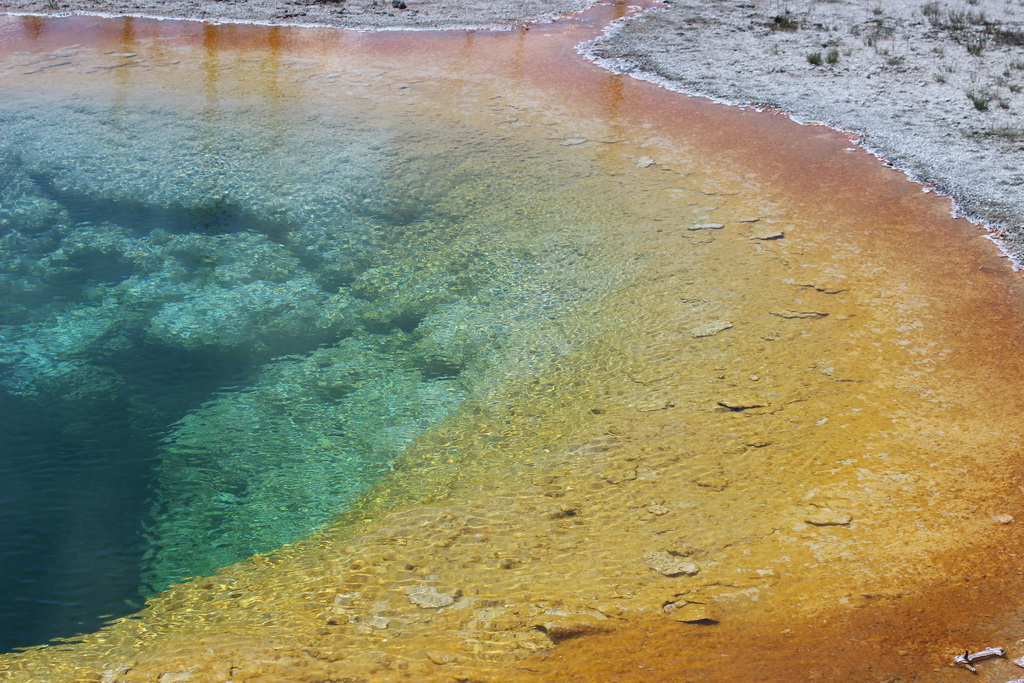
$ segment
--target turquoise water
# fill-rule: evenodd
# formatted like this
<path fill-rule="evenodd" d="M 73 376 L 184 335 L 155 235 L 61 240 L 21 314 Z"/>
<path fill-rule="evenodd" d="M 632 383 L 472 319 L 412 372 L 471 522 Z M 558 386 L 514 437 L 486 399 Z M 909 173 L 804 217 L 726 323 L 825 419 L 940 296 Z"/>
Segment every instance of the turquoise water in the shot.
<path fill-rule="evenodd" d="M 95 629 L 109 618 L 127 614 L 170 584 L 282 546 L 324 526 L 390 471 L 396 458 L 424 430 L 451 415 L 468 396 L 484 397 L 504 377 L 541 368 L 578 343 L 568 315 L 605 293 L 623 273 L 603 263 L 604 244 L 584 229 L 595 207 L 568 178 L 586 178 L 571 155 L 540 157 L 513 139 L 435 121 L 360 107 L 266 106 L 261 102 L 157 97 L 143 91 L 115 98 L 12 90 L 0 104 L 0 423 L 5 437 L 0 469 L 0 648 L 7 650 Z"/>

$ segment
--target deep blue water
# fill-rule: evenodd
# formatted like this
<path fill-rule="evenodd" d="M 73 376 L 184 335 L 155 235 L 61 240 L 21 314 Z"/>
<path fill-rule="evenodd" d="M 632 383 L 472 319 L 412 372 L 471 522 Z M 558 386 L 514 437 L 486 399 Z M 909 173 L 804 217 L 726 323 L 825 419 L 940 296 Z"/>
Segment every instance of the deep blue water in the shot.
<path fill-rule="evenodd" d="M 139 571 L 146 549 L 139 522 L 150 514 L 149 492 L 144 482 L 152 481 L 161 431 L 157 419 L 147 425 L 123 398 L 68 404 L 22 397 L 0 392 L 0 431 L 4 436 L 3 456 L 0 460 L 0 559 L 0 584 L 7 599 L 0 601 L 0 638 L 4 649 L 35 644 L 95 629 L 103 620 L 139 609 L 142 600 Z M 136 380 L 132 400 L 147 402 L 166 416 L 184 412 L 190 396 L 195 400 L 214 385 L 227 385 L 238 379 L 227 369 L 180 357 L 160 359 L 161 370 L 153 357 L 125 361 L 119 369 Z"/>

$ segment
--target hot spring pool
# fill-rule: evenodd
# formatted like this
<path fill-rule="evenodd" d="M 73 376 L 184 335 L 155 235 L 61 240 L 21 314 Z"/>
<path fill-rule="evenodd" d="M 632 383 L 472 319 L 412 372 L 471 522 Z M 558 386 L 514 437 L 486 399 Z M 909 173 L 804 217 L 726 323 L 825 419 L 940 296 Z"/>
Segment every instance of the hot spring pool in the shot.
<path fill-rule="evenodd" d="M 828 130 L 684 98 L 576 60 L 571 47 L 610 17 L 608 7 L 563 25 L 506 33 L 394 34 L 121 19 L 0 17 L 0 395 L 0 642 L 5 650 L 44 645 L 0 660 L 11 676 L 143 680 L 165 673 L 309 680 L 325 675 L 537 677 L 576 671 L 610 673 L 639 661 L 669 674 L 674 661 L 635 646 L 640 630 L 667 644 L 656 652 L 713 651 L 719 643 L 796 624 L 880 615 L 858 626 L 865 633 L 912 610 L 936 610 L 932 640 L 950 637 L 942 606 L 926 599 L 953 572 L 965 573 L 1017 534 L 991 519 L 1018 506 L 1005 496 L 1016 474 L 1020 315 L 1020 285 L 975 227 L 948 217 L 948 206 Z"/>

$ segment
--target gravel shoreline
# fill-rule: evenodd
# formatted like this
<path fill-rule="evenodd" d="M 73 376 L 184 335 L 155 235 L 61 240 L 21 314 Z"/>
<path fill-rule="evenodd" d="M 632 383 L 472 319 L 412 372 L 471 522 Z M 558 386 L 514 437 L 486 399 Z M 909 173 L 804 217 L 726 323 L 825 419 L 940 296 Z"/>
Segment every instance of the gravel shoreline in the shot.
<path fill-rule="evenodd" d="M 1016 263 L 1024 263 L 1024 105 L 1024 2 L 892 0 L 884 3 L 849 0 L 680 0 L 609 28 L 605 36 L 583 46 L 582 52 L 602 65 L 678 90 L 734 104 L 773 107 L 798 119 L 823 123 L 858 135 L 866 147 L 915 178 L 951 196 L 960 212 L 993 228 L 992 237 Z M 407 0 L 407 9 L 396 8 L 390 0 L 196 2 L 188 0 L 2 0 L 0 12 L 52 14 L 91 13 L 335 26 L 361 29 L 512 28 L 582 9 L 584 0 L 475 0 L 459 3 L 448 0 Z"/>

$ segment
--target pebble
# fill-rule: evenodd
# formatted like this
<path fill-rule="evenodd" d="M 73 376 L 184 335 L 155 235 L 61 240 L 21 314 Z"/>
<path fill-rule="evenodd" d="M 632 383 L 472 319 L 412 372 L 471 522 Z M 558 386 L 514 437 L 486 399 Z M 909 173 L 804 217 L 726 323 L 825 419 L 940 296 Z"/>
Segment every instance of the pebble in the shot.
<path fill-rule="evenodd" d="M 854 518 L 848 513 L 837 511 L 827 508 L 820 508 L 805 516 L 804 521 L 809 524 L 816 526 L 844 526 L 850 524 Z"/>
<path fill-rule="evenodd" d="M 638 402 L 636 405 L 636 409 L 640 412 L 652 412 L 669 409 L 675 407 L 675 402 L 656 399 Z"/>
<path fill-rule="evenodd" d="M 446 593 L 439 593 L 435 587 L 409 587 L 405 589 L 407 594 L 409 601 L 421 608 L 439 608 L 449 606 L 455 602 L 458 592 Z"/>
<path fill-rule="evenodd" d="M 651 551 L 643 554 L 643 558 L 647 565 L 653 570 L 665 576 L 673 577 L 682 575 L 691 576 L 699 573 L 699 567 L 694 563 L 665 551 Z"/>
<path fill-rule="evenodd" d="M 772 315 L 787 319 L 817 319 L 826 317 L 830 314 L 824 312 L 814 311 L 800 311 L 788 309 L 780 311 L 771 312 Z"/>
<path fill-rule="evenodd" d="M 690 335 L 694 338 L 702 338 L 712 336 L 733 327 L 732 322 L 718 320 L 716 321 L 708 321 L 690 330 Z"/>
<path fill-rule="evenodd" d="M 186 672 L 163 673 L 157 678 L 158 683 L 184 683 L 193 680 L 191 671 L 184 671 Z"/>
<path fill-rule="evenodd" d="M 749 397 L 744 398 L 732 398 L 722 399 L 716 402 L 719 406 L 735 412 L 749 410 L 759 408 L 763 408 L 767 406 L 767 402 L 760 399 Z"/>
<path fill-rule="evenodd" d="M 626 470 L 605 472 L 601 475 L 604 480 L 611 484 L 618 484 L 624 481 L 631 481 L 637 479 L 637 474 L 636 469 L 631 468 Z"/>
<path fill-rule="evenodd" d="M 755 240 L 768 241 L 781 239 L 785 237 L 785 233 L 781 230 L 773 229 L 766 226 L 750 232 L 750 238 Z"/>
<path fill-rule="evenodd" d="M 1012 515 L 1008 514 L 998 514 L 993 516 L 993 520 L 998 523 L 1006 525 L 1013 523 L 1015 519 Z"/>
<path fill-rule="evenodd" d="M 651 166 L 656 162 L 650 157 L 644 156 L 636 160 L 636 165 L 641 168 L 647 168 Z"/>
<path fill-rule="evenodd" d="M 387 629 L 391 619 L 381 616 L 377 615 L 365 620 L 365 623 L 370 626 L 377 629 Z"/>
<path fill-rule="evenodd" d="M 436 651 L 429 651 L 427 654 L 428 659 L 433 663 L 437 665 L 444 665 L 454 663 L 460 660 L 457 655 L 450 652 Z"/>
<path fill-rule="evenodd" d="M 682 602 L 680 603 L 670 603 L 663 608 L 664 613 L 674 620 L 687 623 L 710 624 L 718 623 L 720 619 L 718 612 L 712 607 L 703 603 L 689 602 Z"/>
<path fill-rule="evenodd" d="M 725 477 L 710 475 L 708 476 L 703 476 L 693 480 L 693 483 L 701 487 L 711 489 L 715 491 L 721 491 L 728 487 L 729 482 Z"/>
<path fill-rule="evenodd" d="M 717 230 L 725 228 L 724 224 L 716 223 L 698 223 L 690 226 L 686 229 L 693 231 L 704 230 Z"/>
<path fill-rule="evenodd" d="M 575 615 L 554 615 L 548 616 L 540 623 L 536 624 L 552 641 L 556 643 L 573 638 L 607 633 L 614 630 L 616 626 L 613 621 L 589 615 L 573 614 Z"/>

